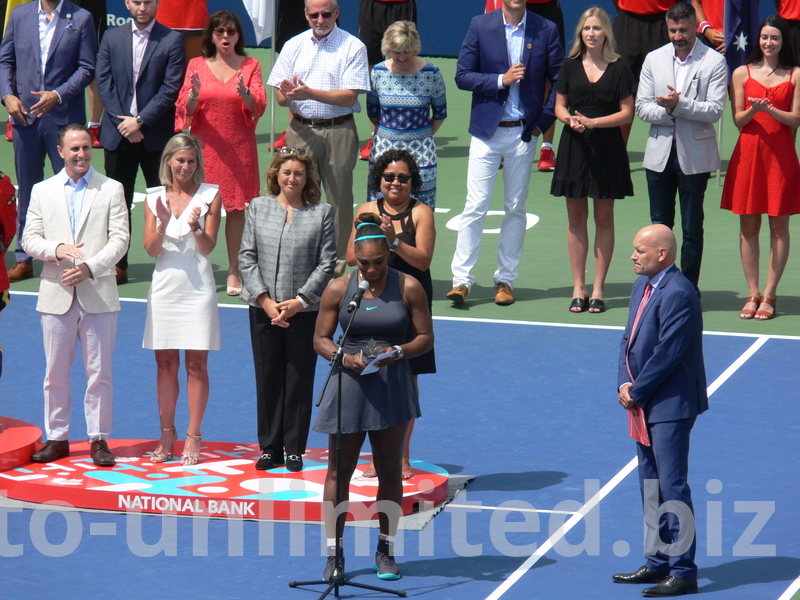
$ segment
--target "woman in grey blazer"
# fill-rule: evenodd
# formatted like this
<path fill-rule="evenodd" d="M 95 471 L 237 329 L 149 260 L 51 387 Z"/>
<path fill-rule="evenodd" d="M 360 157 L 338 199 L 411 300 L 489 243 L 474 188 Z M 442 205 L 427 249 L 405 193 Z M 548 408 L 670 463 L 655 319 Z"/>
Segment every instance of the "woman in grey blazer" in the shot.
<path fill-rule="evenodd" d="M 336 262 L 336 246 L 333 208 L 328 204 L 320 203 L 319 177 L 304 150 L 285 147 L 275 157 L 267 172 L 268 194 L 252 200 L 246 222 L 239 255 L 243 286 L 241 298 L 250 305 L 249 312 L 251 339 L 256 375 L 258 439 L 262 454 L 254 468 L 264 470 L 284 466 L 293 473 L 303 469 L 302 456 L 305 451 L 310 424 L 316 356 L 313 346 L 313 335 L 321 295 L 333 275 Z"/>

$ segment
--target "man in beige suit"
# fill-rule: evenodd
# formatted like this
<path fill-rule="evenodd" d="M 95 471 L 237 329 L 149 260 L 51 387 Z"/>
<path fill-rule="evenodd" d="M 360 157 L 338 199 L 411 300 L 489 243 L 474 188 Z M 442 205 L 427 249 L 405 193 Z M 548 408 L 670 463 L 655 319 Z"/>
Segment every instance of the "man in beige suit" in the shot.
<path fill-rule="evenodd" d="M 121 184 L 91 169 L 92 141 L 89 132 L 83 125 L 75 124 L 63 127 L 58 136 L 58 151 L 64 161 L 64 170 L 33 187 L 22 244 L 27 254 L 44 262 L 37 309 L 41 314 L 46 360 L 44 390 L 47 445 L 32 457 L 33 462 L 50 462 L 69 455 L 69 432 L 71 397 L 70 380 L 78 339 L 82 346 L 87 382 L 84 407 L 92 459 L 97 466 L 113 466 L 115 461 L 106 441 L 110 435 L 112 416 L 112 355 L 116 336 L 117 314 L 120 308 L 116 282 L 115 265 L 129 246 L 128 214 Z"/>

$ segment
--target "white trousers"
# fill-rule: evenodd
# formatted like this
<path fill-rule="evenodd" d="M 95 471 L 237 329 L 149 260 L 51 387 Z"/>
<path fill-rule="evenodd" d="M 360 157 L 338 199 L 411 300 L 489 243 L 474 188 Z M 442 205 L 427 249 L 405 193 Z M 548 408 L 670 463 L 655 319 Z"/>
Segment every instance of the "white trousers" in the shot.
<path fill-rule="evenodd" d="M 64 315 L 41 313 L 46 363 L 46 372 L 44 380 L 45 423 L 48 440 L 63 441 L 69 438 L 71 406 L 71 372 L 77 349 L 77 345 L 80 341 L 87 385 L 84 403 L 88 439 L 108 439 L 111 433 L 112 417 L 112 358 L 115 342 L 118 312 L 88 314 L 75 298 L 70 308 Z"/>
<path fill-rule="evenodd" d="M 491 205 L 493 193 L 501 159 L 503 164 L 504 200 L 504 216 L 501 226 L 498 248 L 498 267 L 493 276 L 495 284 L 502 282 L 512 285 L 518 276 L 518 266 L 522 256 L 526 226 L 526 203 L 537 138 L 533 137 L 528 143 L 521 141 L 522 127 L 499 127 L 491 139 L 487 140 L 471 137 L 467 179 L 467 196 L 464 210 L 461 216 L 456 249 L 451 266 L 453 285 L 466 285 L 470 288 L 476 279 L 471 272 L 479 257 L 485 220 Z"/>

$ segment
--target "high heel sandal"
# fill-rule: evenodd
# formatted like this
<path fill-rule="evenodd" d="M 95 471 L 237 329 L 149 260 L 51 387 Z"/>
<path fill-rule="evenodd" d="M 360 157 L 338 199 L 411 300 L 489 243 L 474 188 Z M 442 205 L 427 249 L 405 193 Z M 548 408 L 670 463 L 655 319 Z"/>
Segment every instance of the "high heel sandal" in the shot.
<path fill-rule="evenodd" d="M 186 432 L 187 439 L 184 444 L 184 448 L 181 459 L 181 465 L 194 465 L 199 463 L 199 453 L 202 443 L 202 434 L 193 434 Z M 198 445 L 196 452 L 189 452 L 186 446 L 187 446 L 190 438 L 197 441 Z"/>
<path fill-rule="evenodd" d="M 163 433 L 172 432 L 172 442 L 169 446 L 169 449 L 165 452 L 160 452 L 154 451 L 151 456 L 151 463 L 162 463 L 173 458 L 173 454 L 172 452 L 174 445 L 177 440 L 177 434 L 174 426 L 167 428 L 161 428 L 162 436 Z"/>

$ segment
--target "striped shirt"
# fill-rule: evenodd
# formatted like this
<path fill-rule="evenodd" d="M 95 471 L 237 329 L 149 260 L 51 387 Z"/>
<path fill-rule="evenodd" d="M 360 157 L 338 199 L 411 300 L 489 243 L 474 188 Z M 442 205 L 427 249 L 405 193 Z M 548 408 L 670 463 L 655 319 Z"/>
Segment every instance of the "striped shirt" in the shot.
<path fill-rule="evenodd" d="M 365 93 L 370 90 L 370 84 L 366 48 L 359 39 L 336 26 L 320 41 L 314 37 L 312 30 L 305 31 L 287 41 L 269 77 L 268 84 L 278 89 L 283 79 L 290 80 L 295 75 L 308 87 L 325 91 L 354 90 Z M 303 117 L 313 119 L 329 119 L 360 111 L 361 107 L 357 99 L 352 107 L 337 106 L 314 100 L 301 100 L 291 102 L 291 111 Z"/>

